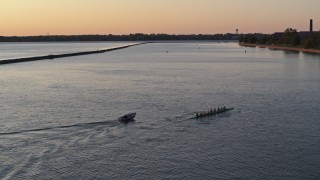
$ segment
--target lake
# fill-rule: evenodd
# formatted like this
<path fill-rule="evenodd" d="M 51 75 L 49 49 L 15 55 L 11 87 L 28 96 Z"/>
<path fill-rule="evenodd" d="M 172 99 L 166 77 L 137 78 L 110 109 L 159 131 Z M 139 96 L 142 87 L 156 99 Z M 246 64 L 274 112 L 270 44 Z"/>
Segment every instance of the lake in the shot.
<path fill-rule="evenodd" d="M 5 65 L 0 66 L 0 99 L 1 103 L 0 126 L 0 179 L 207 179 L 320 179 L 320 173 L 320 120 L 320 56 L 294 52 L 272 51 L 267 49 L 240 47 L 235 43 L 203 42 L 164 42 L 141 45 L 107 53 Z M 127 44 L 132 42 L 93 43 L 0 43 L 1 59 L 82 51 L 99 49 Z M 201 119 L 191 119 L 195 112 L 204 111 L 223 106 L 236 108 L 224 114 Z M 137 112 L 136 121 L 128 124 L 118 123 L 117 118 L 129 112 Z"/>

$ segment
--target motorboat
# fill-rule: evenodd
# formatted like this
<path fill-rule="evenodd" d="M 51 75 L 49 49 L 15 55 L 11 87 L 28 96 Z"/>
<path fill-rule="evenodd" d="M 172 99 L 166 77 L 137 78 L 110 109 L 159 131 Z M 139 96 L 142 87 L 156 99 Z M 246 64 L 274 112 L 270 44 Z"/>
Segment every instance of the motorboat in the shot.
<path fill-rule="evenodd" d="M 130 113 L 128 114 L 127 114 L 118 118 L 119 121 L 123 123 L 127 123 L 133 121 L 134 121 L 135 115 L 136 117 L 136 113 Z"/>

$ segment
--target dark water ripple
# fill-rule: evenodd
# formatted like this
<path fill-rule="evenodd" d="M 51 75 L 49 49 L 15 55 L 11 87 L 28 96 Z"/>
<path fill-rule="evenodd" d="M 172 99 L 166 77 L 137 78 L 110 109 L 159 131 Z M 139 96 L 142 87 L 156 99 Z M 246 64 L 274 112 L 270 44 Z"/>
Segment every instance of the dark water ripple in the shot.
<path fill-rule="evenodd" d="M 104 121 L 102 122 L 96 122 L 84 123 L 69 125 L 60 126 L 50 127 L 35 129 L 30 129 L 17 131 L 11 132 L 4 132 L 0 133 L 0 135 L 12 135 L 31 132 L 36 132 L 49 130 L 53 130 L 69 128 L 78 127 L 83 127 L 85 128 L 95 126 L 105 126 L 118 125 L 119 123 L 120 122 L 112 121 Z"/>

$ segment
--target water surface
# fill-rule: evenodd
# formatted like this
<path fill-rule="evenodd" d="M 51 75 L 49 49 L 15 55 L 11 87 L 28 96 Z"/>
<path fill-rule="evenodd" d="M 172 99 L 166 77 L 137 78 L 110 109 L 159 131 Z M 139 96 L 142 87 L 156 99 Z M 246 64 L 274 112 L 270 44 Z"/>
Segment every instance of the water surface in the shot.
<path fill-rule="evenodd" d="M 183 179 L 319 179 L 320 157 L 319 131 L 320 101 L 320 57 L 301 53 L 290 53 L 265 49 L 240 47 L 235 43 L 193 42 L 191 43 L 159 43 L 142 45 L 108 53 L 0 66 L 0 99 L 1 103 L 0 126 L 0 179 L 7 179 Z M 233 111 L 217 116 L 199 120 L 190 120 L 194 112 L 220 106 L 235 107 Z M 137 112 L 136 122 L 126 125 L 119 123 L 116 118 L 128 112 Z M 81 47 L 98 48 L 96 44 L 84 43 Z"/>

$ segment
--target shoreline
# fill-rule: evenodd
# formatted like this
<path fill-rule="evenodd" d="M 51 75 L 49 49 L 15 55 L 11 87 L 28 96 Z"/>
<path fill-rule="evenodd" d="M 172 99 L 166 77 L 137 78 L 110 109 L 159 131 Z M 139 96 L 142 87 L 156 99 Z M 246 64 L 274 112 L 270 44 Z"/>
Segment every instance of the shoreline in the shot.
<path fill-rule="evenodd" d="M 297 48 L 290 47 L 286 47 L 270 45 L 253 44 L 249 43 L 237 43 L 241 46 L 247 47 L 251 47 L 266 48 L 273 50 L 277 50 L 290 51 L 299 52 L 315 54 L 320 54 L 320 50 L 314 49 Z"/>
<path fill-rule="evenodd" d="M 110 48 L 97 50 L 87 51 L 78 52 L 74 53 L 58 54 L 51 55 L 53 54 L 41 56 L 27 57 L 10 59 L 6 59 L 0 60 L 0 65 L 11 64 L 15 63 L 19 63 L 35 61 L 44 60 L 48 60 L 60 58 L 76 56 L 86 55 L 103 53 L 127 48 L 140 45 L 146 44 L 149 42 L 145 42 L 141 43 L 131 44 L 128 45 L 117 47 Z"/>

